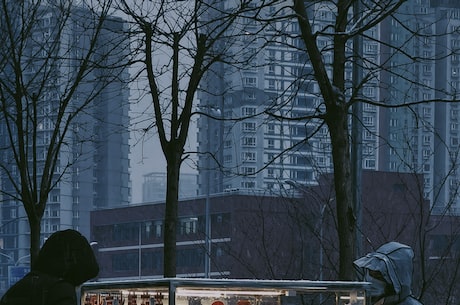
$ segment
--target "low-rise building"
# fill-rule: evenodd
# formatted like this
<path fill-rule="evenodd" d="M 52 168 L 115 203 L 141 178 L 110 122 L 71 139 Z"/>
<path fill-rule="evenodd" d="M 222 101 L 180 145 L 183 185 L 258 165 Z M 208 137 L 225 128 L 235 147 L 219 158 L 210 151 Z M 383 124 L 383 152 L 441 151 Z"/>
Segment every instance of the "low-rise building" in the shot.
<path fill-rule="evenodd" d="M 318 187 L 301 188 L 286 184 L 285 193 L 277 196 L 261 193 L 248 193 L 238 190 L 180 201 L 177 246 L 177 276 L 202 277 L 277 279 L 337 279 L 338 263 L 338 243 L 335 212 L 335 199 L 332 185 L 325 176 Z M 98 255 L 101 266 L 100 279 L 161 277 L 163 273 L 163 235 L 164 203 L 148 203 L 141 205 L 92 211 L 92 241 L 97 242 Z M 363 255 L 388 241 L 395 240 L 412 246 L 416 253 L 416 260 L 420 263 L 421 257 L 420 250 L 423 245 L 435 244 L 432 240 L 436 233 L 425 230 L 428 226 L 429 204 L 423 197 L 423 188 L 418 187 L 421 176 L 386 172 L 364 171 L 362 178 L 362 213 L 359 234 L 362 242 L 361 251 Z M 207 216 L 211 225 L 206 230 Z"/>

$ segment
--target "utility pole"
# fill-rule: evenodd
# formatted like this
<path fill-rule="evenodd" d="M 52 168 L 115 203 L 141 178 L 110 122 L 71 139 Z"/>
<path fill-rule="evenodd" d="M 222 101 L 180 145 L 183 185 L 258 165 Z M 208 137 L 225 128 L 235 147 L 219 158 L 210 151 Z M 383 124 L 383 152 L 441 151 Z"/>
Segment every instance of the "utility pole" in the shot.
<path fill-rule="evenodd" d="M 362 173 L 362 130 L 361 126 L 362 116 L 362 103 L 358 102 L 355 102 L 352 107 L 352 134 L 351 153 L 352 185 L 353 206 L 356 219 L 355 256 L 356 258 L 361 256 L 362 248 L 362 235 L 361 237 L 362 215 L 361 189 Z M 353 68 L 352 73 L 353 89 L 353 93 L 357 98 L 360 94 L 360 88 L 362 77 L 362 63 L 361 59 L 362 51 L 362 38 L 358 35 L 353 36 Z M 354 1 L 353 8 L 353 16 L 354 22 L 359 23 L 360 7 L 360 1 Z"/>

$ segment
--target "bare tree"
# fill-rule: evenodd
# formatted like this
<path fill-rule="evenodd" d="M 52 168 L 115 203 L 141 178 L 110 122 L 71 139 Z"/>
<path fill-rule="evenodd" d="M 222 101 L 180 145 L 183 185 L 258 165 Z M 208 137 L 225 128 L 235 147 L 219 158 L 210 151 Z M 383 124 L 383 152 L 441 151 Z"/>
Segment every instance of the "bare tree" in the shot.
<path fill-rule="evenodd" d="M 17 1 L 1 0 L 0 22 L 2 27 L 0 53 L 0 113 L 2 130 L 0 170 L 5 183 L 1 189 L 3 200 L 11 200 L 21 202 L 25 210 L 30 228 L 30 249 L 32 266 L 40 248 L 41 221 L 51 193 L 60 183 L 65 183 L 71 174 L 69 170 L 77 160 L 83 158 L 85 142 L 91 141 L 94 134 L 90 121 L 95 119 L 89 109 L 111 82 L 117 82 L 123 70 L 119 64 L 111 59 L 111 51 L 120 54 L 126 51 L 127 43 L 122 40 L 107 41 L 107 35 L 111 30 L 107 23 L 120 21 L 109 16 L 111 1 L 102 1 L 76 6 L 70 1 Z"/>
<path fill-rule="evenodd" d="M 359 142 L 360 132 L 350 135 L 351 119 L 361 128 L 362 132 L 368 132 L 375 138 L 377 131 L 369 129 L 366 122 L 362 120 L 362 104 L 372 107 L 380 107 L 381 114 L 398 108 L 407 113 L 407 126 L 399 130 L 399 142 L 403 137 L 412 138 L 417 128 L 429 128 L 419 118 L 423 106 L 436 101 L 441 104 L 457 100 L 448 88 L 436 87 L 422 79 L 413 68 L 414 64 L 432 66 L 436 60 L 446 58 L 452 54 L 450 50 L 444 50 L 435 56 L 427 52 L 423 54 L 413 54 L 413 46 L 435 38 L 433 32 L 434 26 L 440 17 L 428 18 L 423 14 L 405 15 L 405 1 L 385 1 L 384 6 L 381 1 L 339 1 L 332 2 L 307 1 L 279 2 L 271 17 L 271 21 L 297 22 L 300 31 L 284 31 L 282 25 L 275 35 L 285 38 L 273 41 L 296 52 L 305 54 L 304 59 L 311 64 L 312 70 L 300 70 L 297 79 L 290 88 L 293 93 L 286 91 L 265 109 L 264 113 L 278 120 L 291 121 L 315 122 L 317 127 L 306 134 L 305 139 L 295 145 L 304 145 L 326 126 L 328 136 L 330 140 L 334 179 L 337 226 L 340 253 L 339 258 L 339 279 L 350 280 L 354 278 L 353 260 L 359 255 L 359 234 L 361 207 L 352 183 L 360 169 L 353 167 L 352 155 L 363 142 Z M 296 117 L 289 116 L 292 99 L 286 99 L 286 94 L 292 94 L 294 98 L 301 90 L 292 89 L 313 81 L 318 85 L 319 91 L 317 95 L 322 101 L 309 113 Z M 400 170 L 408 171 L 413 167 L 413 160 L 406 152 L 408 147 L 393 147 L 404 159 L 405 165 Z M 364 40 L 377 50 L 381 50 L 381 55 L 366 57 L 360 45 Z M 387 37 L 384 31 L 376 35 L 380 28 L 389 28 L 393 25 L 401 30 L 393 38 Z M 414 92 L 414 87 L 431 90 L 432 95 L 417 96 Z M 391 142 L 388 138 L 387 143 L 383 140 L 375 141 L 380 143 L 371 147 L 373 152 Z M 380 93 L 373 97 L 365 90 L 373 86 Z M 275 158 L 283 159 L 284 152 L 290 152 L 294 147 L 289 147 Z M 424 165 L 423 161 L 418 160 L 417 172 Z M 377 133 L 377 137 L 386 137 Z M 446 32 L 437 35 L 445 36 Z"/>
<path fill-rule="evenodd" d="M 313 28 L 309 15 L 308 8 L 303 1 L 294 1 L 293 9 L 299 23 L 302 39 L 313 67 L 315 78 L 318 83 L 325 107 L 325 111 L 320 115 L 327 125 L 331 141 L 333 162 L 338 224 L 338 232 L 340 248 L 339 265 L 339 279 L 350 280 L 354 278 L 354 273 L 352 262 L 355 258 L 356 236 L 356 212 L 353 200 L 351 180 L 352 175 L 351 166 L 349 123 L 349 109 L 356 101 L 358 87 L 353 88 L 353 93 L 348 101 L 346 99 L 347 87 L 345 75 L 346 69 L 346 63 L 350 60 L 347 56 L 347 45 L 354 37 L 375 26 L 398 9 L 404 1 L 391 1 L 385 6 L 375 4 L 375 8 L 369 5 L 369 10 L 359 11 L 360 17 L 356 16 L 350 20 L 350 15 L 355 1 L 338 1 L 331 6 L 334 13 L 334 21 L 328 26 L 316 32 Z M 333 57 L 331 67 L 333 73 L 329 74 L 318 42 L 318 37 L 323 35 L 331 39 Z"/>
<path fill-rule="evenodd" d="M 252 4 L 250 0 L 238 1 L 231 5 L 226 5 L 221 1 L 174 1 L 164 0 L 157 3 L 149 1 L 135 1 L 131 3 L 120 1 L 120 8 L 133 21 L 133 32 L 137 34 L 137 44 L 140 54 L 141 70 L 138 75 L 144 77 L 148 85 L 148 92 L 153 104 L 154 112 L 154 120 L 152 124 L 158 131 L 161 147 L 167 163 L 167 183 L 164 240 L 164 276 L 176 276 L 176 235 L 178 200 L 178 188 L 180 168 L 187 155 L 184 150 L 189 131 L 194 103 L 203 75 L 220 62 L 230 62 L 236 65 L 238 60 L 227 52 L 230 47 L 226 44 L 237 35 L 241 35 L 241 31 L 234 31 L 234 26 L 241 30 L 238 17 L 244 12 L 261 10 Z M 211 115 L 207 111 L 202 109 L 201 115 Z"/>
<path fill-rule="evenodd" d="M 452 81 L 445 85 L 435 84 L 432 76 L 422 75 L 421 70 L 427 73 L 435 69 L 434 64 L 445 60 L 453 55 L 453 51 L 434 42 L 441 41 L 456 31 L 443 21 L 447 16 L 446 11 L 437 11 L 432 7 L 409 1 L 280 1 L 272 4 L 268 14 L 258 15 L 254 20 L 258 24 L 271 23 L 270 31 L 261 36 L 267 38 L 267 45 L 276 44 L 283 55 L 290 54 L 292 62 L 288 64 L 298 63 L 295 68 L 282 67 L 284 86 L 277 96 L 265 94 L 254 95 L 254 100 L 274 102 L 257 104 L 258 113 L 254 112 L 253 118 L 260 114 L 281 122 L 304 122 L 304 137 L 301 141 L 292 140 L 294 146 L 281 148 L 278 154 L 272 154 L 256 172 L 245 173 L 237 172 L 242 166 L 238 164 L 232 168 L 225 168 L 226 174 L 254 176 L 278 161 L 280 167 L 285 156 L 308 144 L 326 129 L 325 145 L 330 142 L 330 152 L 325 149 L 324 154 L 332 154 L 339 249 L 339 279 L 354 279 L 353 260 L 360 255 L 361 234 L 360 230 L 362 214 L 358 196 L 355 191 L 359 184 L 357 177 L 361 169 L 353 166 L 363 160 L 356 157 L 361 145 L 366 148 L 365 155 L 385 154 L 384 148 L 401 158 L 396 162 L 392 156 L 381 157 L 380 164 L 369 165 L 377 170 L 385 163 L 385 170 L 421 173 L 429 169 L 433 160 L 449 160 L 453 166 L 447 166 L 444 173 L 435 173 L 436 185 L 430 195 L 436 211 L 446 207 L 448 211 L 455 211 L 456 193 L 452 185 L 458 157 L 456 150 L 447 150 L 442 136 L 433 120 L 435 114 L 446 112 L 442 107 L 457 100 L 456 89 L 458 82 Z M 315 97 L 318 103 L 302 104 L 306 108 L 301 116 L 294 111 L 296 99 L 304 91 Z M 401 125 L 393 129 L 391 134 L 380 134 L 375 125 L 388 124 L 398 117 Z M 415 138 L 424 138 L 424 157 L 409 152 L 420 147 L 413 144 Z M 363 117 L 363 103 L 367 112 L 379 112 L 379 117 Z M 277 57 L 273 56 L 273 70 L 269 69 L 276 81 L 275 69 Z M 265 64 L 259 64 L 258 68 L 267 65 L 271 55 L 267 54 Z M 362 134 L 368 134 L 372 139 L 362 141 Z M 368 118 L 374 119 L 374 127 L 369 126 Z M 432 131 L 432 136 L 424 137 L 425 131 Z M 451 191 L 447 194 L 447 180 L 451 185 Z M 261 50 L 261 58 L 270 51 Z M 428 45 L 437 45 L 436 49 L 428 49 Z M 423 194 L 430 192 L 425 185 Z M 239 135 L 229 140 L 238 141 Z M 289 85 L 289 78 L 296 77 Z M 366 41 L 366 49 L 360 46 Z M 281 124 L 280 132 L 286 131 Z M 225 69 L 226 73 L 231 73 L 231 69 Z M 288 131 L 283 136 L 290 136 Z M 319 87 L 315 92 L 314 85 Z M 293 23 L 298 27 L 294 30 Z"/>

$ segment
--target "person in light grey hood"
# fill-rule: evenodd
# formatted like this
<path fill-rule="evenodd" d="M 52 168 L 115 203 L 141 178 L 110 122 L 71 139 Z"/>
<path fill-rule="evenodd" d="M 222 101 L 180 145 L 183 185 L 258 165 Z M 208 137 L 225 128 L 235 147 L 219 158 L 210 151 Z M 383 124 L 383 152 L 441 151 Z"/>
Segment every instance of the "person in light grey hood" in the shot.
<path fill-rule="evenodd" d="M 354 264 L 361 276 L 363 280 L 371 283 L 371 287 L 368 292 L 371 297 L 372 304 L 379 305 L 422 305 L 412 294 L 413 259 L 414 255 L 412 248 L 406 245 L 396 242 L 390 242 L 381 246 L 374 252 L 369 253 L 365 256 L 354 261 Z"/>

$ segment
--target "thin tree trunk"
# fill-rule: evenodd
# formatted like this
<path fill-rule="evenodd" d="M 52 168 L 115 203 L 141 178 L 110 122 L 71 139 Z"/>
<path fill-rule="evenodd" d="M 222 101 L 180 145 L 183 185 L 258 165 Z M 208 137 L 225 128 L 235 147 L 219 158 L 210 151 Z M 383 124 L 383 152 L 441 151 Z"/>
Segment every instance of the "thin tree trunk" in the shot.
<path fill-rule="evenodd" d="M 176 277 L 176 237 L 178 213 L 178 193 L 179 177 L 181 157 L 180 155 L 178 156 L 173 150 L 172 155 L 167 156 L 167 182 L 166 197 L 164 229 L 164 277 Z"/>
<path fill-rule="evenodd" d="M 343 92 L 345 84 L 344 76 L 345 62 L 345 48 L 347 37 L 343 35 L 334 35 L 334 47 L 333 80 L 329 78 L 321 53 L 316 43 L 316 38 L 313 33 L 303 0 L 294 1 L 294 11 L 296 12 L 301 31 L 302 39 L 306 45 L 306 49 L 313 67 L 315 78 L 318 83 L 326 108 L 325 121 L 328 127 L 331 141 L 334 170 L 334 180 L 335 184 L 339 247 L 339 280 L 352 280 L 354 276 L 353 264 L 355 247 L 355 220 L 352 201 L 351 182 L 351 162 L 348 123 L 348 109 Z M 348 1 L 338 1 L 338 15 L 340 20 L 336 25 L 336 32 L 343 33 L 346 26 Z"/>
<path fill-rule="evenodd" d="M 355 258 L 354 252 L 355 248 L 355 214 L 353 210 L 351 186 L 351 161 L 350 156 L 347 113 L 346 109 L 338 108 L 327 122 L 329 129 L 331 141 L 334 170 L 334 183 L 336 198 L 337 219 L 338 223 L 339 251 L 339 279 L 344 280 L 353 280 L 354 276 L 354 271 L 352 263 Z"/>
<path fill-rule="evenodd" d="M 40 238 L 41 234 L 41 223 L 40 218 L 33 216 L 28 218 L 29 222 L 30 232 L 30 251 L 31 267 L 34 268 L 35 263 L 37 259 L 41 244 Z"/>

